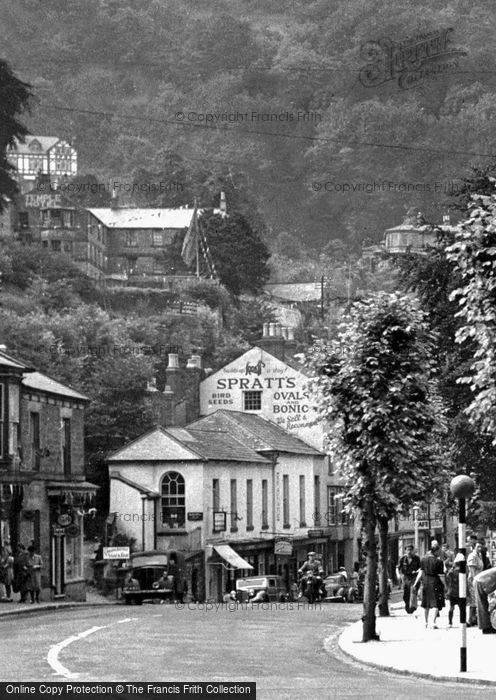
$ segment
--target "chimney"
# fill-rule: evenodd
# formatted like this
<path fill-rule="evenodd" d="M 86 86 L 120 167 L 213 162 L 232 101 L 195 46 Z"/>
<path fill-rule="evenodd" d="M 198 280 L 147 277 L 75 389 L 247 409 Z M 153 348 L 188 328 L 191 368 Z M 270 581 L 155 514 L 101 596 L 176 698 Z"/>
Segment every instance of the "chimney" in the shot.
<path fill-rule="evenodd" d="M 177 401 L 179 400 L 182 394 L 182 390 L 181 371 L 179 365 L 179 361 L 178 354 L 172 353 L 168 353 L 168 365 L 165 373 L 166 375 L 166 383 L 175 396 Z"/>
<path fill-rule="evenodd" d="M 175 426 L 176 424 L 176 420 L 174 398 L 174 393 L 171 388 L 168 384 L 166 384 L 163 391 L 164 402 L 165 416 L 165 423 L 164 427 Z"/>
<path fill-rule="evenodd" d="M 114 210 L 119 208 L 119 199 L 117 194 L 115 188 L 112 189 L 111 201 L 110 208 Z"/>
<path fill-rule="evenodd" d="M 256 342 L 257 346 L 258 346 L 272 355 L 283 361 L 285 358 L 285 343 L 287 342 L 283 336 L 281 324 L 275 323 L 263 323 L 263 334 L 261 339 Z"/>
<path fill-rule="evenodd" d="M 200 415 L 200 383 L 205 375 L 202 369 L 202 365 L 201 356 L 197 354 L 192 354 L 187 363 L 186 369 L 184 373 L 184 397 L 186 401 L 186 424 L 198 419 Z"/>
<path fill-rule="evenodd" d="M 227 210 L 226 203 L 225 192 L 222 191 L 220 194 L 220 207 L 219 205 L 220 210 L 220 214 L 224 219 L 227 215 Z"/>

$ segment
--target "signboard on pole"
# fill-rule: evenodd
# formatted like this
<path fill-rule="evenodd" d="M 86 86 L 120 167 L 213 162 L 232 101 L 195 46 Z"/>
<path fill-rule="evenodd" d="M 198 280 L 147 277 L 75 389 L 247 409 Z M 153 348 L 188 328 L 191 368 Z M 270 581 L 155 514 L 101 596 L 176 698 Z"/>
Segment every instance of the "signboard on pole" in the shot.
<path fill-rule="evenodd" d="M 103 547 L 103 560 L 121 560 L 130 558 L 130 550 L 129 546 L 125 546 L 121 547 Z"/>

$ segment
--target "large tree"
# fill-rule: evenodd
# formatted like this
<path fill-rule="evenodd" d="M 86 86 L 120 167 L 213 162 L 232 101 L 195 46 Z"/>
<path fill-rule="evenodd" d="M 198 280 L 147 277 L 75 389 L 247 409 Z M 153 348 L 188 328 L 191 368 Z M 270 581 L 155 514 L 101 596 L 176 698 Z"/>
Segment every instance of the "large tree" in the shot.
<path fill-rule="evenodd" d="M 330 424 L 328 439 L 329 450 L 339 469 L 343 480 L 344 501 L 348 509 L 357 512 L 361 518 L 367 558 L 367 568 L 364 603 L 363 642 L 378 638 L 375 627 L 375 607 L 377 568 L 376 527 L 380 527 L 382 573 L 386 577 L 387 554 L 385 545 L 388 521 L 396 515 L 407 513 L 413 503 L 442 488 L 446 475 L 440 457 L 441 436 L 444 432 L 443 409 L 437 393 L 434 375 L 434 339 L 416 302 L 409 297 L 383 292 L 351 307 L 349 319 L 342 327 L 337 339 L 326 345 L 318 344 L 310 354 L 310 364 L 317 375 L 313 382 L 314 395 L 320 417 Z"/>
<path fill-rule="evenodd" d="M 244 216 L 236 212 L 226 217 L 211 212 L 207 212 L 200 218 L 199 227 L 201 234 L 200 238 L 206 241 L 219 278 L 228 290 L 238 297 L 241 292 L 250 292 L 256 294 L 262 290 L 270 275 L 270 271 L 267 264 L 270 254 L 258 231 L 252 227 Z"/>
<path fill-rule="evenodd" d="M 28 107 L 32 95 L 31 86 L 17 78 L 7 62 L 0 60 L 0 212 L 4 209 L 7 199 L 12 197 L 17 191 L 17 184 L 13 177 L 14 169 L 7 159 L 7 147 L 14 145 L 16 139 L 22 140 L 28 133 L 27 128 L 19 121 L 19 117 Z"/>
<path fill-rule="evenodd" d="M 492 444 L 496 446 L 496 195 L 482 195 L 473 195 L 469 218 L 458 227 L 453 244 L 447 250 L 447 259 L 455 265 L 461 278 L 458 288 L 451 293 L 451 299 L 457 301 L 459 308 L 457 315 L 463 321 L 456 333 L 456 342 L 462 344 L 469 343 L 475 350 L 469 370 L 458 382 L 469 384 L 472 392 L 472 399 L 466 410 L 470 422 L 479 428 L 483 434 L 491 436 Z"/>

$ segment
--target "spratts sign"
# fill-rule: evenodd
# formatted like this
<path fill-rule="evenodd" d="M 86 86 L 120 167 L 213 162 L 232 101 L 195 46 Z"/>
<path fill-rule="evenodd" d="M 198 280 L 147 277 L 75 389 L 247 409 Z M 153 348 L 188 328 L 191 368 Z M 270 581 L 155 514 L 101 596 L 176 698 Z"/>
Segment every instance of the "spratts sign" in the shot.
<path fill-rule="evenodd" d="M 303 430 L 301 437 L 308 437 L 305 432 L 313 423 L 314 415 L 311 409 L 307 386 L 308 378 L 296 369 L 258 348 L 253 348 L 242 356 L 203 381 L 200 388 L 201 411 L 203 415 L 222 409 L 254 413 L 298 434 Z"/>

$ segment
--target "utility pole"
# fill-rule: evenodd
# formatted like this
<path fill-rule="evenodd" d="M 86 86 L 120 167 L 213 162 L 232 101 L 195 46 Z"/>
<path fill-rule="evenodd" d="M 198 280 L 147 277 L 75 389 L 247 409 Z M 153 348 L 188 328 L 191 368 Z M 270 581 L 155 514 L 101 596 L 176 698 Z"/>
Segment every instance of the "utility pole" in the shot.
<path fill-rule="evenodd" d="M 321 278 L 321 316 L 322 322 L 324 319 L 324 275 L 322 275 Z"/>
<path fill-rule="evenodd" d="M 197 199 L 195 196 L 194 201 L 194 212 L 193 216 L 195 217 L 194 224 L 195 235 L 196 251 L 196 277 L 199 278 L 200 274 L 199 250 L 199 233 L 198 226 L 197 203 Z"/>

